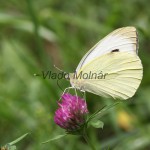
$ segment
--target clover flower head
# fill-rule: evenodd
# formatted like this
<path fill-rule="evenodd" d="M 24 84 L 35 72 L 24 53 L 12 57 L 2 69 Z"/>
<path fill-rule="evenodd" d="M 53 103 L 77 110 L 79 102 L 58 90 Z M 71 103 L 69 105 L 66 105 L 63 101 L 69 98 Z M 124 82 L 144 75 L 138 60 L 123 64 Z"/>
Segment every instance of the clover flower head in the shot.
<path fill-rule="evenodd" d="M 87 105 L 85 100 L 79 97 L 74 95 L 74 96 L 68 93 L 66 93 L 62 95 L 62 101 L 60 102 L 58 102 L 59 108 L 56 110 L 54 118 L 55 123 L 62 128 L 69 132 L 79 130 L 81 127 L 85 122 L 86 121 L 85 116 L 86 116 L 88 112 Z"/>

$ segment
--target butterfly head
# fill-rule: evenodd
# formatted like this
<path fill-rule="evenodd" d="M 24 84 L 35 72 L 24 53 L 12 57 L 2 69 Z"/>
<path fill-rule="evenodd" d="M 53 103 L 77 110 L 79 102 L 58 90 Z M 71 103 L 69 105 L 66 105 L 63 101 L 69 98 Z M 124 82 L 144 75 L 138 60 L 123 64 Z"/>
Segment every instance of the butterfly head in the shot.
<path fill-rule="evenodd" d="M 70 73 L 69 76 L 71 86 L 78 89 L 82 90 L 83 88 L 82 87 L 82 83 L 81 85 L 82 80 L 80 78 L 80 80 L 76 77 L 76 73 Z"/>

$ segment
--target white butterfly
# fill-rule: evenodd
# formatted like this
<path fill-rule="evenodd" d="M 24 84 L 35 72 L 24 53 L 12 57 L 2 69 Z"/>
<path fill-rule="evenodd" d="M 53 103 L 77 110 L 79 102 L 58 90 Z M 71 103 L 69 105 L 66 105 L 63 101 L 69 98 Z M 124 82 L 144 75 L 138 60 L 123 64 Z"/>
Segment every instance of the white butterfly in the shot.
<path fill-rule="evenodd" d="M 90 92 L 100 96 L 109 97 L 116 99 L 128 99 L 134 95 L 141 82 L 143 74 L 143 68 L 140 59 L 137 54 L 138 44 L 138 39 L 136 29 L 135 27 L 124 27 L 116 30 L 112 32 L 96 44 L 92 49 L 87 52 L 78 65 L 76 70 L 76 74 L 70 74 L 70 82 L 73 88 L 76 88 L 80 90 Z M 86 75 L 92 73 L 96 73 L 92 78 L 86 78 L 79 75 L 84 74 Z M 106 74 L 105 78 L 95 78 L 96 74 L 101 74 L 100 73 Z M 77 78 L 79 76 L 82 78 Z"/>

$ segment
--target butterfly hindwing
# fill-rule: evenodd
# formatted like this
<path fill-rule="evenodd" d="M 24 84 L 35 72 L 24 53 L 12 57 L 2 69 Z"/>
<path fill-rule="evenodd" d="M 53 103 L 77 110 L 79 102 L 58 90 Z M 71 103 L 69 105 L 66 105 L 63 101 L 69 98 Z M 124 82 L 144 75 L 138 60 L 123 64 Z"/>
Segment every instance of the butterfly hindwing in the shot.
<path fill-rule="evenodd" d="M 102 73 L 104 75 L 106 74 L 105 78 L 99 79 L 94 77 L 93 79 L 89 78 L 85 79 L 78 79 L 78 82 L 82 85 L 81 88 L 86 91 L 102 96 L 106 97 L 110 97 L 116 99 L 127 99 L 133 96 L 138 88 L 142 78 L 142 73 L 143 73 L 142 69 L 142 65 L 140 60 L 138 56 L 134 54 L 127 52 L 117 52 L 115 53 L 109 53 L 99 57 L 88 63 L 84 66 L 81 69 L 78 73 L 78 76 L 82 71 L 82 75 L 86 73 L 87 74 L 91 73 L 90 72 L 98 74 Z"/>

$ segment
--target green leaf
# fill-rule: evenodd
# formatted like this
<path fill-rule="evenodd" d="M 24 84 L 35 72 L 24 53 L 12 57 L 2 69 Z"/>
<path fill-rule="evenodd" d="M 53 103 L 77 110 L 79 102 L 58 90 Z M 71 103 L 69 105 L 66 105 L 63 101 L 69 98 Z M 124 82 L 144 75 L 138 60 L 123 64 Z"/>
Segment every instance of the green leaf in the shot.
<path fill-rule="evenodd" d="M 10 150 L 17 150 L 16 146 L 11 146 L 7 149 Z"/>
<path fill-rule="evenodd" d="M 103 113 L 107 113 L 109 109 L 119 104 L 121 102 L 117 102 L 113 103 L 113 104 L 108 106 L 104 106 L 104 107 L 98 110 L 94 113 L 87 119 L 87 123 L 91 121 L 92 120 L 96 120 L 100 119 L 101 116 L 105 114 Z"/>
<path fill-rule="evenodd" d="M 94 120 L 90 122 L 89 121 L 89 125 L 93 126 L 95 128 L 103 128 L 104 124 L 102 121 L 98 120 Z"/>
<path fill-rule="evenodd" d="M 29 134 L 27 133 L 22 136 L 13 141 L 7 144 L 11 145 L 10 146 L 15 144 L 22 140 L 24 138 Z"/>
<path fill-rule="evenodd" d="M 31 33 L 32 33 L 36 32 L 34 31 L 34 27 L 33 23 L 29 20 L 28 20 L 22 16 L 23 17 L 19 16 L 21 17 L 14 15 L 3 12 L 0 12 L 0 25 L 2 24 L 6 25 L 10 25 L 11 27 L 12 28 L 23 31 Z M 56 37 L 55 33 L 54 33 L 47 28 L 41 25 L 39 25 L 39 35 L 44 39 L 48 41 L 53 42 L 57 41 L 57 37 Z"/>
<path fill-rule="evenodd" d="M 3 150 L 3 149 L 6 150 L 17 150 L 16 146 L 12 145 L 14 146 L 12 146 L 8 144 L 5 146 L 0 148 Z"/>
<path fill-rule="evenodd" d="M 24 134 L 24 135 L 9 143 L 2 147 L 3 148 L 9 150 L 17 150 L 16 146 L 14 144 L 18 143 L 20 141 L 28 135 L 28 133 Z"/>
<path fill-rule="evenodd" d="M 57 140 L 67 135 L 68 134 L 62 134 L 64 135 L 59 135 L 54 138 L 48 140 L 44 142 L 41 143 L 44 144 L 45 144 L 52 141 Z"/>

